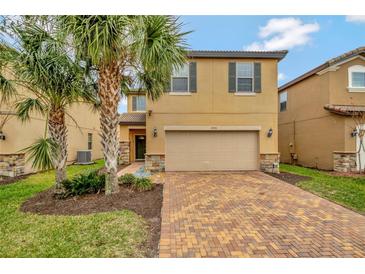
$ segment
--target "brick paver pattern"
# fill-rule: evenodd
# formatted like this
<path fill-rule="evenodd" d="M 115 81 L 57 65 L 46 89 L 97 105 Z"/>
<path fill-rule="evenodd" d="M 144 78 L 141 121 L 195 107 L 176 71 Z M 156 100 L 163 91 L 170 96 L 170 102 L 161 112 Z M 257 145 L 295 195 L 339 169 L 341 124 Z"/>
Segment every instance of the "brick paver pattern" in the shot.
<path fill-rule="evenodd" d="M 356 213 L 282 181 L 260 172 L 232 173 L 177 173 L 162 173 L 156 178 L 164 183 L 164 198 L 163 202 L 160 247 L 160 257 L 365 257 L 365 216 Z"/>

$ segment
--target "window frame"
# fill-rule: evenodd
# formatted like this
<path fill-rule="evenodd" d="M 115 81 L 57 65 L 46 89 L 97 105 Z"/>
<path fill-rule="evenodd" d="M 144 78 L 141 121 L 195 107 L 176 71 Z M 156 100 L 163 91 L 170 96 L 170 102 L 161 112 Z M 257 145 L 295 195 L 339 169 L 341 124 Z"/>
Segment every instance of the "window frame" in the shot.
<path fill-rule="evenodd" d="M 353 86 L 353 73 L 364 73 L 365 75 L 365 66 L 359 65 L 355 65 L 348 68 L 348 91 L 351 92 L 365 92 L 365 83 L 364 81 L 364 86 L 357 87 Z"/>
<path fill-rule="evenodd" d="M 287 111 L 288 101 L 288 93 L 287 91 L 283 91 L 279 93 L 279 112 L 283 112 Z M 282 102 L 281 101 L 281 96 L 284 95 L 285 93 L 286 100 Z M 282 109 L 282 103 L 284 103 L 285 101 L 285 109 Z"/>
<path fill-rule="evenodd" d="M 252 62 L 236 62 L 236 92 L 234 93 L 243 94 L 255 94 L 254 83 L 254 76 L 255 78 L 254 71 L 254 63 Z M 238 77 L 238 65 L 241 64 L 250 64 L 252 73 L 252 77 L 242 77 Z M 239 78 L 242 79 L 251 79 L 252 83 L 252 90 L 250 91 L 239 91 L 238 88 L 238 80 Z"/>
<path fill-rule="evenodd" d="M 87 144 L 88 150 L 92 150 L 93 144 L 93 133 L 88 133 L 87 140 Z M 91 140 L 90 138 L 91 135 Z"/>
<path fill-rule="evenodd" d="M 174 76 L 174 70 L 170 78 L 171 86 L 171 90 L 170 92 L 174 94 L 189 94 L 190 92 L 190 62 L 186 63 L 185 62 L 184 66 L 187 66 L 187 77 L 185 76 Z M 174 88 L 174 81 L 173 83 L 174 78 L 187 78 L 187 90 L 185 91 L 175 91 Z"/>
<path fill-rule="evenodd" d="M 132 95 L 132 107 L 131 105 L 132 112 L 146 112 L 147 105 L 146 96 L 144 95 Z M 144 97 L 145 99 L 144 110 L 138 110 L 138 98 L 140 97 Z M 136 100 L 136 110 L 133 110 L 133 98 L 136 98 L 137 102 Z"/>

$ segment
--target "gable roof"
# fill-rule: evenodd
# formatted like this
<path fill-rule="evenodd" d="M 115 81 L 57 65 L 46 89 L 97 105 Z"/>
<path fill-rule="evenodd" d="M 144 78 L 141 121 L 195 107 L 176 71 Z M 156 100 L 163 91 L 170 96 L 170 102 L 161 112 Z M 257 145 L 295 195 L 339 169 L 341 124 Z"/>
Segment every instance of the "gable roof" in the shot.
<path fill-rule="evenodd" d="M 202 50 L 191 50 L 187 52 L 187 57 L 190 58 L 244 58 L 267 59 L 276 59 L 281 60 L 285 57 L 288 52 L 287 50 L 273 51 L 234 51 Z"/>
<path fill-rule="evenodd" d="M 313 75 L 322 70 L 341 62 L 356 56 L 358 55 L 363 56 L 365 56 L 365 47 L 360 47 L 353 50 L 352 50 L 341 55 L 331 59 L 322 64 L 307 72 L 298 77 L 291 81 L 279 87 L 279 92 L 303 80 Z"/>

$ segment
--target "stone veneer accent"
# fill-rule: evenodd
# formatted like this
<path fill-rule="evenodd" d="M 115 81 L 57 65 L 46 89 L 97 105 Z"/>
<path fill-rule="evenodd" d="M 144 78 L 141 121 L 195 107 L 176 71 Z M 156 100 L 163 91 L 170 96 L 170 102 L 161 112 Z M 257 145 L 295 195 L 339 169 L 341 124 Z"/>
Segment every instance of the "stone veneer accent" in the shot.
<path fill-rule="evenodd" d="M 334 171 L 341 172 L 356 172 L 357 170 L 357 165 L 356 156 L 357 158 L 356 152 L 337 151 L 333 151 L 333 166 Z"/>
<path fill-rule="evenodd" d="M 120 164 L 129 164 L 130 162 L 130 142 L 128 141 L 121 141 L 120 144 Z"/>
<path fill-rule="evenodd" d="M 269 153 L 265 154 L 260 154 L 260 170 L 265 172 L 272 173 L 279 173 L 280 154 L 276 153 Z"/>
<path fill-rule="evenodd" d="M 145 169 L 148 171 L 153 172 L 164 171 L 165 167 L 165 155 L 163 154 L 145 154 Z"/>
<path fill-rule="evenodd" d="M 15 177 L 24 174 L 25 168 L 25 154 L 23 153 L 19 153 L 17 154 L 0 154 L 0 176 L 4 176 Z"/>

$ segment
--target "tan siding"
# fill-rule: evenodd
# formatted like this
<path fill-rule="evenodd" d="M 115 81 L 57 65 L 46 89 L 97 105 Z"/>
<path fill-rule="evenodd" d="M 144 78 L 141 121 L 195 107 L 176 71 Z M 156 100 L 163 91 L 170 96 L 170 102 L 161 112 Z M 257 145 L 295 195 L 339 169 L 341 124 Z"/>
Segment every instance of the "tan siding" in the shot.
<path fill-rule="evenodd" d="M 244 125 L 261 126 L 261 130 L 259 134 L 260 145 L 259 149 L 261 153 L 278 153 L 277 106 L 278 99 L 277 88 L 277 60 L 255 60 L 251 59 L 243 60 L 221 59 L 194 59 L 197 63 L 197 93 L 185 96 L 165 94 L 156 102 L 147 101 L 147 110 L 152 110 L 152 115 L 147 117 L 146 130 L 147 128 L 147 153 L 165 153 L 165 139 L 164 126 L 173 125 Z M 256 61 L 262 63 L 262 92 L 251 96 L 239 96 L 228 92 L 228 65 L 229 61 L 246 62 L 252 62 Z M 155 139 L 148 134 L 152 134 L 153 128 L 157 128 L 158 135 Z M 268 138 L 266 134 L 271 127 L 274 133 L 272 137 Z"/>
<path fill-rule="evenodd" d="M 92 159 L 99 159 L 103 157 L 99 133 L 99 113 L 91 111 L 90 106 L 86 104 L 82 103 L 71 106 L 67 111 L 75 120 L 77 124 L 69 117 L 66 117 L 66 121 L 68 129 L 68 162 L 71 163 L 76 160 L 76 154 L 77 150 L 83 150 L 87 149 L 88 133 L 93 133 L 93 140 Z M 32 144 L 39 138 L 43 137 L 46 123 L 45 118 L 39 115 L 32 114 L 30 122 L 22 123 L 14 116 L 5 125 L 3 130 L 6 135 L 6 141 L 0 141 L 0 153 L 16 153 Z M 30 94 L 20 88 L 20 96 L 30 96 Z M 26 172 L 32 171 L 30 161 L 26 165 Z M 7 104 L 6 109 L 12 109 L 11 104 Z"/>
<path fill-rule="evenodd" d="M 326 104 L 365 105 L 365 93 L 356 93 L 348 91 L 348 67 L 355 65 L 365 65 L 365 61 L 360 59 L 356 59 L 342 65 L 335 71 L 331 71 L 320 75 L 314 75 L 288 88 L 288 107 L 287 111 L 279 113 L 279 150 L 282 162 L 290 162 L 290 153 L 289 144 L 294 139 L 293 126 L 294 120 L 296 125 L 295 136 L 295 148 L 294 152 L 298 154 L 298 164 L 325 169 L 333 169 L 333 151 L 355 151 L 355 138 L 351 136 L 351 132 L 354 127 L 351 117 L 345 117 L 331 114 L 322 107 Z"/>

